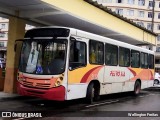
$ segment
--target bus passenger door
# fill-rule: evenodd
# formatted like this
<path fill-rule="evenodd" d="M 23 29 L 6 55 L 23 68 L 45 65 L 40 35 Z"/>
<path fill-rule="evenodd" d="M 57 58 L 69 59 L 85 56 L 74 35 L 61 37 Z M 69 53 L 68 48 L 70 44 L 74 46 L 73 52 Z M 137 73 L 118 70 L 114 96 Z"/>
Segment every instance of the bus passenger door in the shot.
<path fill-rule="evenodd" d="M 83 83 L 81 83 L 81 80 L 85 73 L 87 64 L 87 46 L 83 39 L 84 38 L 76 38 L 76 35 L 75 37 L 71 37 L 70 41 L 70 45 L 69 60 L 68 77 L 68 83 L 67 100 L 82 98 L 86 96 L 86 92 L 87 84 Z"/>

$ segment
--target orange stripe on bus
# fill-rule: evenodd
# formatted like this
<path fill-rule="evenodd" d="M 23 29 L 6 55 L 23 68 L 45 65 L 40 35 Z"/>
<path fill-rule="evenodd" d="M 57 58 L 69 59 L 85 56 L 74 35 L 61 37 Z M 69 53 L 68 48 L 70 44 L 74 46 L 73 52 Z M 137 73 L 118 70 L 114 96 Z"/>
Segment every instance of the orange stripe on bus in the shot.
<path fill-rule="evenodd" d="M 90 70 L 85 74 L 81 80 L 80 84 L 81 83 L 86 83 L 91 73 L 95 70 L 104 66 L 99 66 L 97 67 L 96 67 Z"/>

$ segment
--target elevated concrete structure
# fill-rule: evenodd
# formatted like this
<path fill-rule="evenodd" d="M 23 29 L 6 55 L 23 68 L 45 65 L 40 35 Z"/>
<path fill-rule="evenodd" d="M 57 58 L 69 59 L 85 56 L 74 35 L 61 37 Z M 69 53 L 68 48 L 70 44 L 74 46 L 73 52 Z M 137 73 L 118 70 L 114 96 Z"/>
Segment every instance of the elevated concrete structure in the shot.
<path fill-rule="evenodd" d="M 20 51 L 20 47 L 21 46 L 17 47 L 17 49 L 15 53 L 14 48 L 15 40 L 18 39 L 23 38 L 23 37 L 25 33 L 25 21 L 21 19 L 19 19 L 15 17 L 9 17 L 9 26 L 8 37 L 7 54 L 6 72 L 6 73 L 4 85 L 4 92 L 16 92 L 16 86 L 15 88 L 16 84 L 17 74 L 19 59 Z"/>
<path fill-rule="evenodd" d="M 4 89 L 5 92 L 11 93 L 15 91 L 14 87 L 16 79 L 16 74 L 18 65 L 17 63 L 19 54 L 18 56 L 13 52 L 14 44 L 15 39 L 23 38 L 24 32 L 24 27 L 25 23 L 32 23 L 36 24 L 40 26 L 49 25 L 55 25 L 71 27 L 76 28 L 97 34 L 120 40 L 128 43 L 137 45 L 140 44 L 149 44 L 156 45 L 156 34 L 149 31 L 120 16 L 118 16 L 114 13 L 90 0 L 40 0 L 13 0 L 15 1 L 9 0 L 0 0 L 0 16 L 6 17 L 10 16 L 9 33 L 9 40 L 7 48 L 7 60 L 6 75 Z"/>
<path fill-rule="evenodd" d="M 97 4 L 91 0 L 30 0 L 26 1 L 22 0 L 14 0 L 14 2 L 10 0 L 0 0 L 0 14 L 3 14 L 3 16 L 14 16 L 19 18 L 24 19 L 28 22 L 37 23 L 41 26 L 51 25 L 64 26 L 76 28 L 87 31 L 97 34 L 120 40 L 128 43 L 135 44 L 156 44 L 155 39 L 155 34 L 135 24 L 127 19 L 117 15 L 102 6 Z M 19 15 L 16 15 L 15 11 L 19 11 Z"/>
<path fill-rule="evenodd" d="M 85 26 L 83 25 L 77 26 L 81 29 L 82 29 L 98 34 L 123 41 L 128 43 L 135 44 L 141 44 L 142 42 L 148 44 L 156 44 L 156 40 L 155 36 L 151 32 L 146 29 L 142 29 L 142 27 L 138 26 L 132 22 L 128 20 L 113 13 L 106 8 L 102 6 L 97 4 L 91 0 L 66 0 L 66 2 L 65 2 L 62 0 L 56 1 L 58 0 L 41 0 L 47 3 L 59 8 L 61 10 L 65 11 L 69 14 L 87 22 L 95 24 L 96 25 L 85 24 L 86 28 L 81 28 Z M 96 31 L 97 27 L 101 27 L 100 30 L 101 31 Z M 64 25 L 63 21 L 67 21 L 65 19 L 60 23 Z M 52 20 L 55 21 L 54 18 L 51 17 Z M 86 4 L 89 3 L 91 4 Z"/>

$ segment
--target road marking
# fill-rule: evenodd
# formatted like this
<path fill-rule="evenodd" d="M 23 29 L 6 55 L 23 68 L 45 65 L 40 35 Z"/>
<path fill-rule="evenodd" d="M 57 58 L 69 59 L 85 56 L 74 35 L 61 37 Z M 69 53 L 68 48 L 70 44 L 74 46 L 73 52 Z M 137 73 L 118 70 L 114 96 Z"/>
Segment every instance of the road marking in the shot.
<path fill-rule="evenodd" d="M 150 94 L 146 95 L 144 96 L 150 96 Z"/>
<path fill-rule="evenodd" d="M 118 100 L 114 100 L 116 101 L 111 101 L 100 103 L 95 104 L 86 106 L 84 107 L 90 108 L 88 107 L 99 106 L 100 105 L 113 103 L 120 101 Z"/>
<path fill-rule="evenodd" d="M 151 95 L 157 95 L 155 94 L 148 94 Z"/>
<path fill-rule="evenodd" d="M 138 96 L 141 97 L 146 97 L 144 96 Z"/>
<path fill-rule="evenodd" d="M 147 94 L 149 95 L 139 96 L 140 97 L 144 97 L 153 95 L 157 95 L 155 94 Z"/>

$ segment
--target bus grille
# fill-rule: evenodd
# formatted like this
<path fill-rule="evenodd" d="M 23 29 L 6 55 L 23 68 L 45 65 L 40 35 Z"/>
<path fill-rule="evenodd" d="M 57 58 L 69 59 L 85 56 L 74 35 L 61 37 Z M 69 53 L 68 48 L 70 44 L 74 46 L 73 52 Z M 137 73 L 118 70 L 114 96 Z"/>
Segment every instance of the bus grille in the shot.
<path fill-rule="evenodd" d="M 37 82 L 36 87 L 49 88 L 50 88 L 50 84 L 46 83 L 38 83 Z"/>
<path fill-rule="evenodd" d="M 39 88 L 50 88 L 51 84 L 49 83 L 36 83 L 25 81 L 23 81 L 23 85 L 25 86 Z"/>
<path fill-rule="evenodd" d="M 32 86 L 33 83 L 32 82 L 24 81 L 23 80 L 23 85 L 28 86 Z"/>

